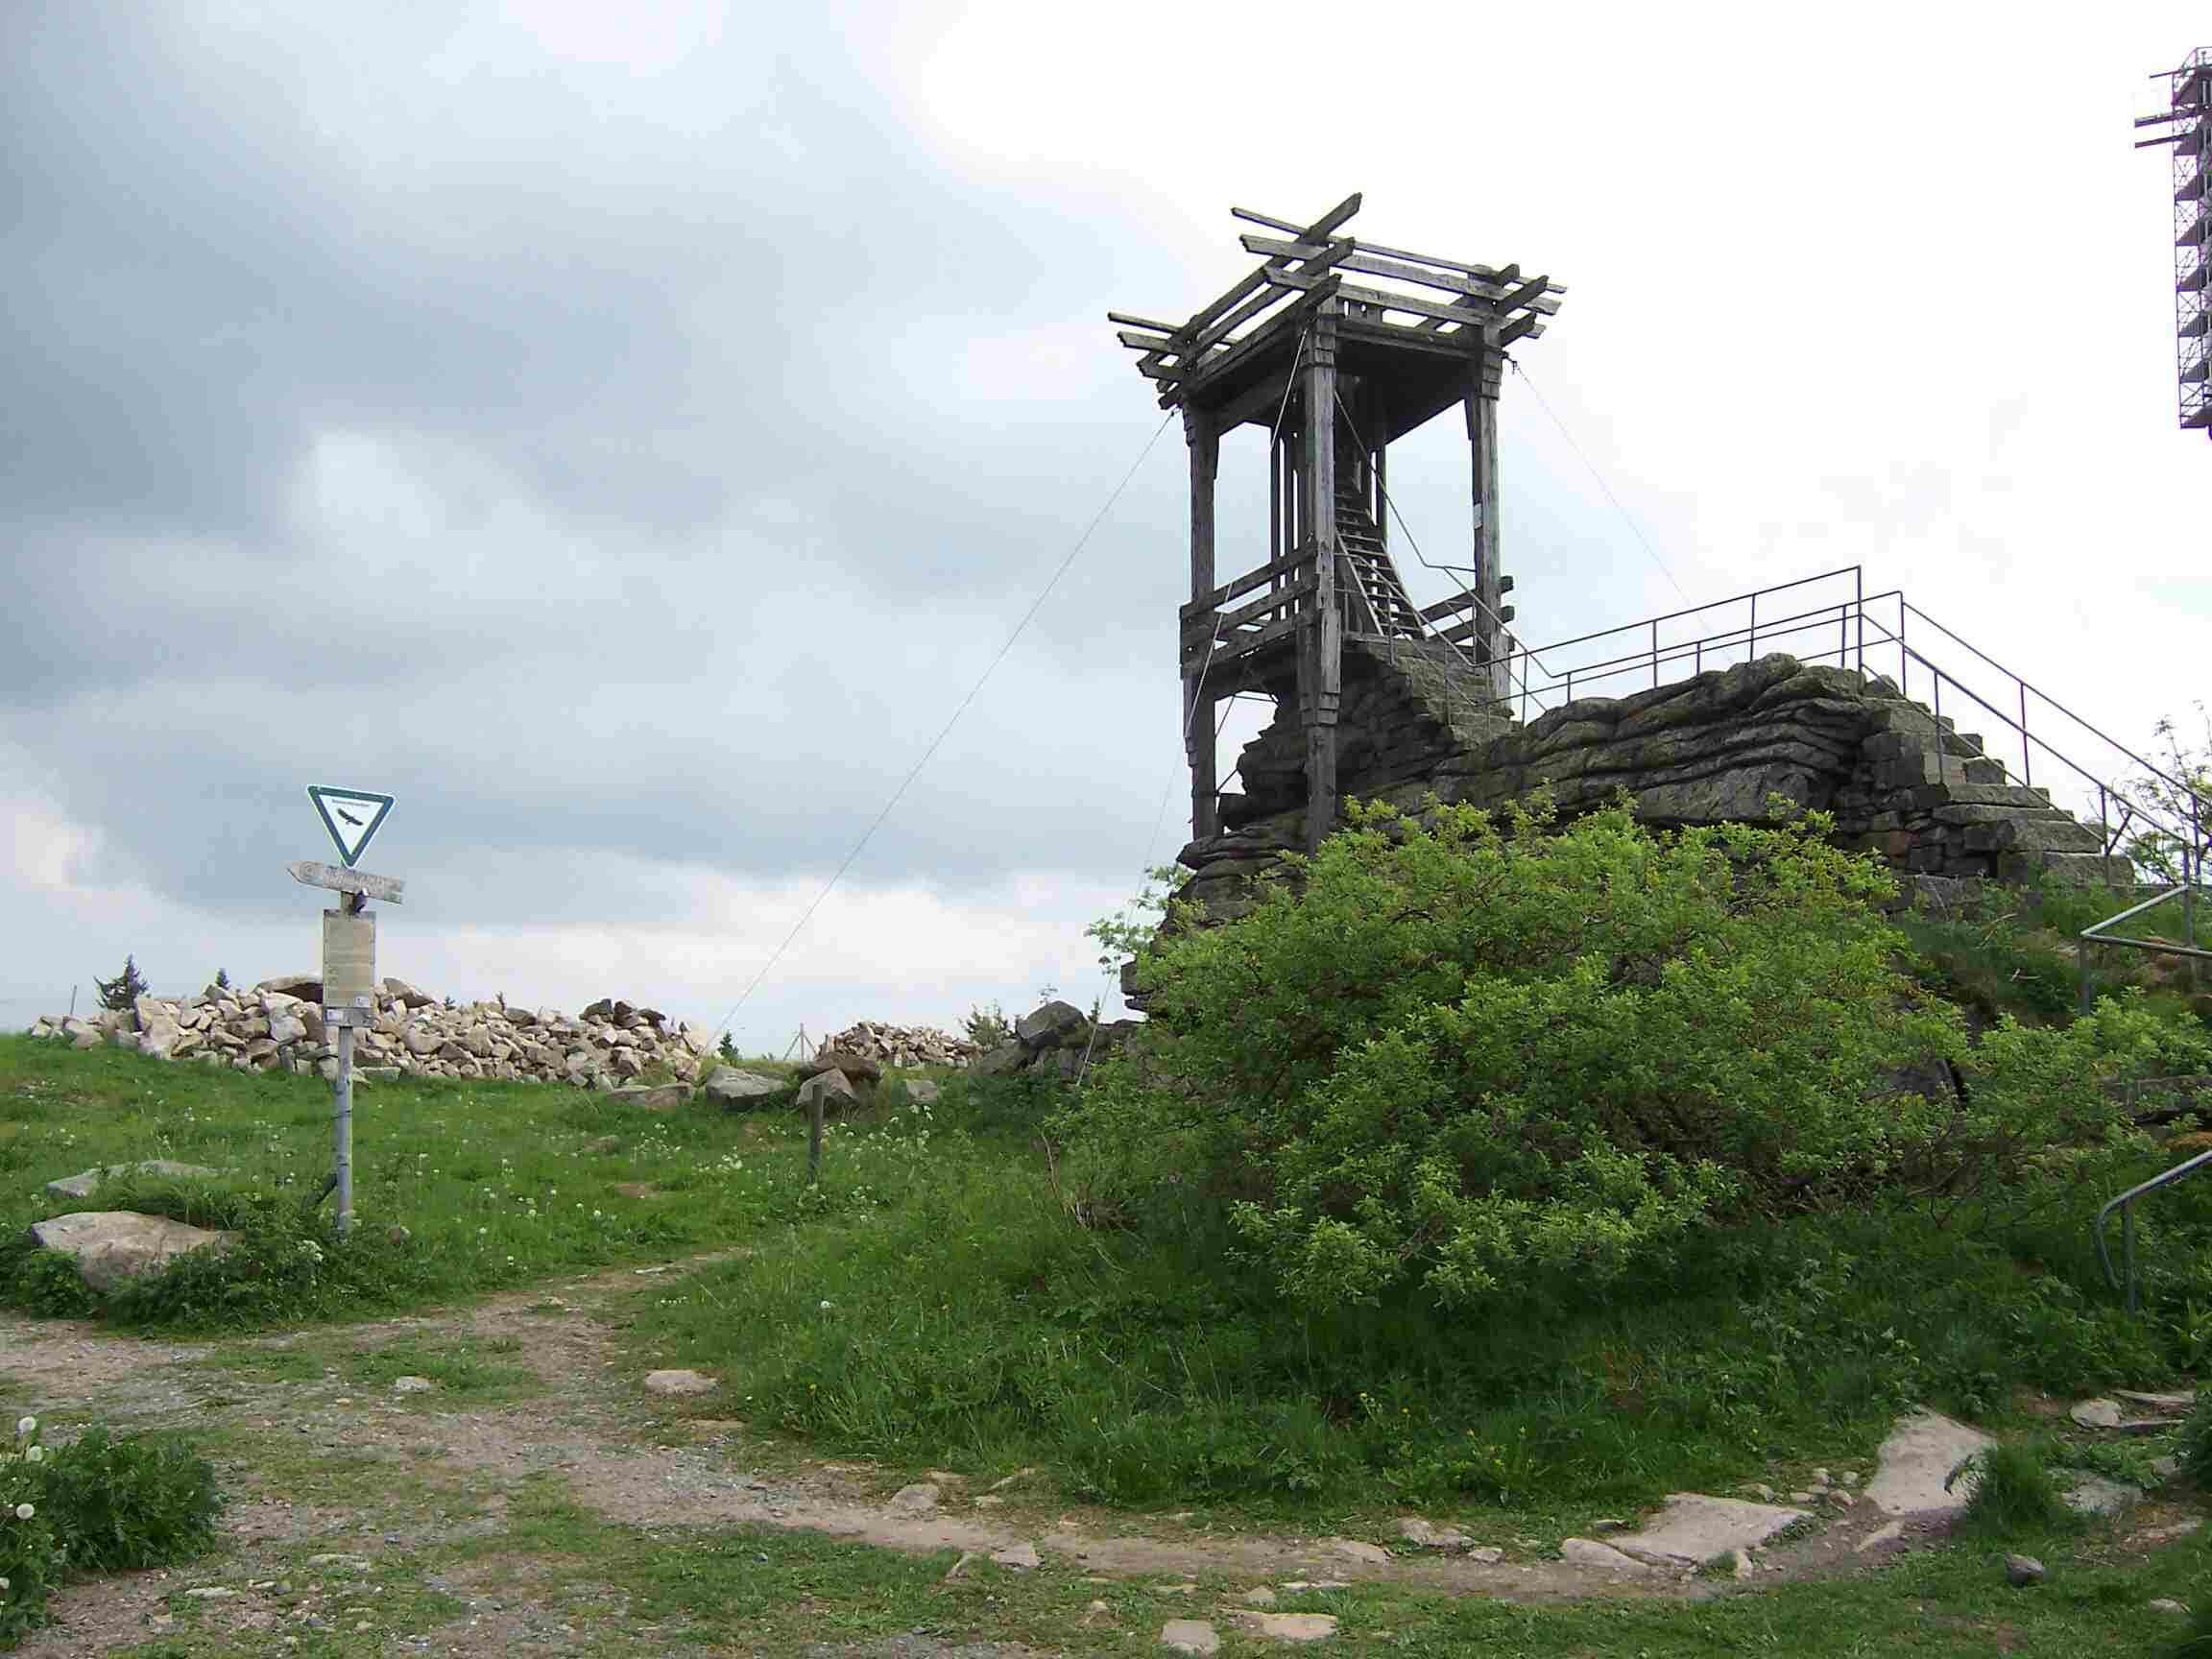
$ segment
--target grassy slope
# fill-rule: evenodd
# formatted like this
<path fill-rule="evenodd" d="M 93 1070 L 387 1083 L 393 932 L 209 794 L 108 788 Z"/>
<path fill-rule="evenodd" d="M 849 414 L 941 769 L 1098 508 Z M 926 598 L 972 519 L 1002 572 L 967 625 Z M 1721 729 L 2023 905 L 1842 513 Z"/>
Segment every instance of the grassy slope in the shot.
<path fill-rule="evenodd" d="M 1863 1464 L 1897 1396 L 1924 1392 L 2003 1428 L 2035 1421 L 2022 1382 L 2157 1382 L 2170 1353 L 2100 1301 L 2078 1258 L 2024 1279 L 2018 1260 L 1960 1261 L 1935 1238 L 1895 1242 L 1840 1229 L 1746 1241 L 1705 1263 L 1706 1280 L 1607 1310 L 1564 1309 L 1545 1330 L 1407 1330 L 1403 1313 L 1305 1334 L 1295 1353 L 1262 1339 L 1255 1305 L 1193 1290 L 1189 1265 L 1070 1225 L 1055 1175 L 1022 1119 L 1043 1102 L 1000 1095 L 975 1136 L 931 1134 L 926 1118 L 878 1107 L 832 1136 L 822 1193 L 804 1194 L 802 1127 L 781 1114 L 621 1117 L 599 1096 L 545 1088 L 446 1086 L 365 1092 L 359 1127 L 364 1228 L 406 1225 L 418 1265 L 388 1286 L 392 1303 L 440 1300 L 573 1268 L 736 1244 L 748 1250 L 681 1285 L 641 1286 L 630 1341 L 661 1360 L 717 1369 L 726 1386 L 695 1409 L 794 1430 L 814 1445 L 989 1475 L 1030 1461 L 1068 1497 L 1195 1505 L 1194 1525 L 1368 1528 L 1411 1503 L 1488 1536 L 1558 1535 L 1682 1485 L 1791 1480 L 1810 1463 Z M 2205 1599 L 2206 1550 L 2185 1542 L 2146 1560 L 2096 1532 L 2036 1545 L 2058 1571 L 2049 1591 L 2025 1598 L 2003 1588 L 1988 1545 L 1969 1544 L 1848 1583 L 1792 1586 L 1695 1606 L 1640 1603 L 1527 1609 L 1377 1588 L 1333 1593 L 1312 1604 L 1345 1618 L 1337 1651 L 1583 1653 L 1878 1652 L 1909 1638 L 1932 1653 L 2154 1652 L 2169 1636 L 2140 1603 L 2156 1594 Z M 1206 1611 L 1059 1571 L 1022 1580 L 985 1567 L 940 1590 L 944 1565 L 744 1528 L 705 1533 L 677 1549 L 574 1511 L 549 1496 L 465 1552 L 570 1558 L 632 1591 L 637 1613 L 772 1651 L 824 1636 L 927 1628 L 1095 1653 L 1151 1648 L 1162 1618 Z M 328 1090 L 310 1079 L 244 1076 L 0 1040 L 0 1227 L 50 1211 L 39 1184 L 92 1164 L 160 1155 L 232 1168 L 243 1190 L 300 1190 L 325 1165 Z M 502 1358 L 391 1353 L 377 1370 L 458 1368 L 448 1381 L 497 1398 L 511 1378 Z"/>

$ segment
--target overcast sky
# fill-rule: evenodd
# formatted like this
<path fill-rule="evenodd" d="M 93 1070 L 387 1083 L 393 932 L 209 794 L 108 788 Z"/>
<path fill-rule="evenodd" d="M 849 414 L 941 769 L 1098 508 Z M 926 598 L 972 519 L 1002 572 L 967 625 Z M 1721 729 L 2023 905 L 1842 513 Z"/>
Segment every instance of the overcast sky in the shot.
<path fill-rule="evenodd" d="M 1852 564 L 2131 743 L 2205 694 L 2212 444 L 2175 428 L 2167 158 L 2128 147 L 2158 70 L 2212 36 L 2200 3 L 2100 8 L 1500 6 L 932 6 L 79 4 L 0 4 L 0 1024 L 23 1025 L 133 953 L 162 992 L 313 966 L 319 903 L 281 865 L 328 854 L 304 786 L 352 784 L 398 797 L 366 865 L 411 883 L 381 927 L 381 967 L 443 993 L 574 1006 L 611 993 L 718 1022 L 899 784 L 1153 435 L 1161 418 L 1102 313 L 1186 315 L 1243 273 L 1231 204 L 1306 218 L 1361 188 L 1360 236 L 1552 275 L 1572 292 L 1503 397 L 1504 552 L 1526 637 L 1545 641 Z M 953 1024 L 973 1004 L 1103 989 L 1084 928 L 1186 838 L 1172 637 L 1185 576 L 1183 445 L 1172 428 L 927 768 L 733 1023 L 749 1051 L 869 1017 Z M 1464 444 L 1451 419 L 1408 440 L 1391 474 L 1410 530 L 1432 560 L 1465 555 Z M 1222 564 L 1259 562 L 1261 438 L 1248 431 L 1224 455 Z"/>

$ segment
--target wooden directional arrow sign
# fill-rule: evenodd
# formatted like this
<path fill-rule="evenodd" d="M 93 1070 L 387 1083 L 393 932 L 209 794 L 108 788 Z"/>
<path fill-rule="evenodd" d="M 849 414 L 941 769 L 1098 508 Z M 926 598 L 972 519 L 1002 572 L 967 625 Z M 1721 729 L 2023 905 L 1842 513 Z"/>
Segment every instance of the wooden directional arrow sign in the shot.
<path fill-rule="evenodd" d="M 290 862 L 286 867 L 292 878 L 301 884 L 352 894 L 396 904 L 401 903 L 405 880 L 310 861 Z"/>

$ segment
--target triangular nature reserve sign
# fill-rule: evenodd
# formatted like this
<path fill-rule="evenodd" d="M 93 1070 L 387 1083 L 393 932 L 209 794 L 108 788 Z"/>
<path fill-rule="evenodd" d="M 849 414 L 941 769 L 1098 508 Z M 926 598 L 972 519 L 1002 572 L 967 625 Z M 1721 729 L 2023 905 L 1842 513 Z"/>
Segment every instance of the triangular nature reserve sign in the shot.
<path fill-rule="evenodd" d="M 307 791 L 346 867 L 352 868 L 392 808 L 394 797 L 384 794 L 327 786 L 309 786 Z"/>

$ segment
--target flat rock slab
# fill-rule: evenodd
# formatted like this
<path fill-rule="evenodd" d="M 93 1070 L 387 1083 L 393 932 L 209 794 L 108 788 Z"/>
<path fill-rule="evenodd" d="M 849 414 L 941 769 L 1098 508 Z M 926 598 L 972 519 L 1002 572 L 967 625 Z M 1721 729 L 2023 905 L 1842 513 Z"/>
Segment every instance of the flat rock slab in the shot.
<path fill-rule="evenodd" d="M 680 1111 L 689 1103 L 691 1092 L 688 1086 L 680 1084 L 620 1087 L 608 1092 L 607 1097 L 610 1101 L 638 1107 L 653 1113 L 663 1114 Z"/>
<path fill-rule="evenodd" d="M 230 1232 L 202 1229 L 168 1218 L 129 1212 L 80 1212 L 41 1220 L 28 1230 L 34 1244 L 72 1258 L 80 1274 L 92 1289 L 107 1292 L 134 1277 L 159 1270 L 175 1258 L 210 1245 L 228 1245 L 236 1236 Z"/>
<path fill-rule="evenodd" d="M 1280 1614 L 1240 1608 L 1230 1615 L 1248 1631 L 1283 1642 L 1303 1643 L 1330 1640 L 1336 1634 L 1338 1622 L 1334 1616 L 1315 1614 Z"/>
<path fill-rule="evenodd" d="M 1900 1419 L 1879 1450 L 1877 1471 L 1864 1489 L 1864 1498 L 1887 1515 L 1897 1518 L 1929 1519 L 1954 1515 L 1963 1510 L 1968 1497 L 1963 1489 L 1946 1490 L 1946 1482 L 1960 1461 L 1994 1445 L 1990 1437 L 1936 1412 L 1920 1411 Z"/>
<path fill-rule="evenodd" d="M 1690 1493 L 1670 1494 L 1661 1512 L 1638 1531 L 1613 1537 L 1609 1546 L 1623 1554 L 1660 1566 L 1703 1566 L 1734 1551 L 1765 1544 L 1769 1538 L 1811 1517 L 1805 1509 Z"/>
<path fill-rule="evenodd" d="M 2114 1389 L 2111 1394 L 2117 1400 L 2169 1414 L 2185 1415 L 2193 1409 L 2197 1402 L 2195 1391 L 2159 1392 Z"/>
<path fill-rule="evenodd" d="M 1562 1559 L 1576 1565 L 1599 1568 L 1623 1575 L 1648 1575 L 1659 1570 L 1647 1562 L 1627 1555 L 1606 1544 L 1585 1538 L 1568 1537 L 1560 1545 Z"/>
<path fill-rule="evenodd" d="M 1342 1538 L 1334 1538 L 1328 1541 L 1332 1549 L 1338 1554 L 1348 1558 L 1369 1564 L 1383 1565 L 1392 1559 L 1387 1549 L 1366 1542 Z"/>
<path fill-rule="evenodd" d="M 2063 1502 L 2075 1512 L 2086 1515 L 2110 1516 L 2119 1514 L 2140 1503 L 2143 1495 L 2139 1488 L 2091 1473 L 2077 1475 L 2073 1484 L 2063 1493 Z"/>
<path fill-rule="evenodd" d="M 79 1201 L 89 1197 L 107 1180 L 120 1176 L 132 1175 L 170 1179 L 219 1179 L 223 1172 L 213 1168 L 167 1160 L 148 1160 L 134 1163 L 97 1166 L 75 1175 L 47 1183 L 45 1189 L 49 1195 L 62 1200 Z"/>
<path fill-rule="evenodd" d="M 934 1509 L 942 1497 L 941 1487 L 935 1483 L 918 1482 L 903 1487 L 894 1494 L 889 1502 L 891 1507 L 911 1512 L 924 1512 Z"/>
<path fill-rule="evenodd" d="M 1041 1558 L 1038 1549 L 1033 1543 L 1022 1542 L 998 1550 L 989 1557 L 995 1564 L 1018 1570 L 1032 1570 L 1041 1566 Z"/>
<path fill-rule="evenodd" d="M 1160 1636 L 1160 1645 L 1177 1652 L 1202 1656 L 1215 1654 L 1220 1648 L 1220 1636 L 1211 1623 L 1195 1620 L 1172 1620 L 1164 1623 Z"/>
<path fill-rule="evenodd" d="M 648 1392 L 665 1396 L 681 1396 L 701 1394 L 711 1391 L 717 1384 L 717 1380 L 692 1369 L 662 1369 L 650 1372 L 644 1378 L 644 1386 Z"/>
<path fill-rule="evenodd" d="M 2115 1399 L 2099 1398 L 2079 1403 L 2070 1409 L 2069 1417 L 2078 1427 L 2126 1434 L 2140 1434 L 2161 1432 L 2173 1427 L 2172 1419 L 2162 1416 L 2145 1417 L 2131 1413 Z"/>
<path fill-rule="evenodd" d="M 738 1107 L 749 1101 L 779 1094 L 789 1084 L 765 1074 L 720 1065 L 708 1074 L 704 1087 L 708 1098 L 728 1107 Z"/>

